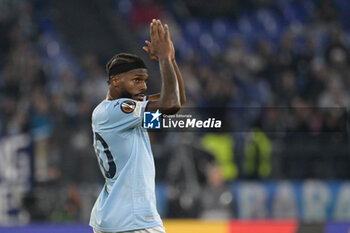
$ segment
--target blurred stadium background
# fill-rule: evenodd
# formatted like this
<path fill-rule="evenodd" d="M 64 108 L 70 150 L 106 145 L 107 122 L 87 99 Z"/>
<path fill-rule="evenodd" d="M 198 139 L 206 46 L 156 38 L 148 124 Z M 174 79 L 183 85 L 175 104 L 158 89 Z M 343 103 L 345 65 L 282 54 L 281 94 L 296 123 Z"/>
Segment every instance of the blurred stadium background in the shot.
<path fill-rule="evenodd" d="M 103 184 L 92 145 L 90 118 L 92 110 L 105 96 L 107 88 L 104 65 L 110 57 L 119 52 L 132 52 L 144 58 L 150 70 L 149 94 L 159 92 L 160 82 L 157 64 L 151 62 L 141 48 L 149 35 L 149 23 L 154 18 L 159 18 L 170 26 L 176 50 L 176 56 L 184 78 L 187 96 L 186 106 L 204 109 L 208 106 L 219 106 L 223 110 L 221 114 L 236 129 L 228 132 L 186 133 L 151 133 L 151 137 L 157 172 L 157 193 L 158 207 L 169 233 L 180 232 L 213 232 L 265 233 L 320 232 L 348 233 L 350 226 L 350 160 L 346 110 L 350 105 L 350 0 L 218 0 L 214 1 L 186 0 L 96 0 L 92 1 L 76 0 L 0 0 L 0 232 L 32 233 L 51 232 L 93 232 L 87 225 L 92 206 Z M 284 108 L 293 109 L 286 114 Z"/>

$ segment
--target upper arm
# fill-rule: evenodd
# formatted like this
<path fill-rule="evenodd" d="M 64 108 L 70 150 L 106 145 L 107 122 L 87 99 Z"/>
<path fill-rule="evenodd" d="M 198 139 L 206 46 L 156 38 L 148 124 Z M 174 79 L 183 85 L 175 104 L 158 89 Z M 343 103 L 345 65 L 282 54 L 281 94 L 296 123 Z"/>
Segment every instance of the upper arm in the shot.
<path fill-rule="evenodd" d="M 158 100 L 154 101 L 149 101 L 145 109 L 145 111 L 155 111 L 159 110 L 161 113 L 168 114 L 175 114 L 180 108 L 176 101 L 167 105 L 162 104 L 162 102 Z"/>
<path fill-rule="evenodd" d="M 148 98 L 149 101 L 155 101 L 159 100 L 160 96 L 160 93 L 156 93 L 158 94 L 149 95 Z"/>

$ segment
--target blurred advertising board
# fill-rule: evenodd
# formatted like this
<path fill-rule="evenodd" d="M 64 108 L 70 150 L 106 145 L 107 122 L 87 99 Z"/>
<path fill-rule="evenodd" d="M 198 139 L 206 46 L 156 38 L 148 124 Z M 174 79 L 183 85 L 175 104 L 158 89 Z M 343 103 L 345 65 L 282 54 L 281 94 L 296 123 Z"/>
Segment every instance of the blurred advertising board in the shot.
<path fill-rule="evenodd" d="M 92 233 L 92 228 L 86 224 L 34 224 L 26 226 L 0 227 L 0 233 Z"/>
<path fill-rule="evenodd" d="M 298 225 L 297 221 L 281 221 L 271 220 L 251 221 L 247 221 L 233 220 L 235 221 L 230 221 L 230 233 L 248 233 L 252 232 L 257 233 L 295 233 L 298 227 Z"/>
<path fill-rule="evenodd" d="M 300 219 L 304 221 L 314 221 L 318 222 L 330 220 L 341 221 L 350 221 L 350 182 L 311 180 L 304 181 L 287 181 L 265 182 L 237 182 L 231 184 L 231 191 L 233 192 L 235 209 L 235 217 L 241 219 Z"/>
<path fill-rule="evenodd" d="M 328 233 L 349 233 L 350 231 L 350 223 L 342 222 L 331 222 L 327 224 L 326 224 L 325 228 L 325 232 Z"/>
<path fill-rule="evenodd" d="M 205 233 L 279 233 L 348 233 L 350 228 L 350 223 L 339 223 L 335 222 L 325 223 L 307 223 L 290 220 L 240 220 L 222 221 L 214 220 L 216 221 L 195 220 L 165 220 L 164 224 L 167 233 L 194 233 L 198 232 Z M 92 228 L 86 223 L 82 224 L 34 224 L 23 226 L 0 227 L 0 233 L 92 233 Z"/>

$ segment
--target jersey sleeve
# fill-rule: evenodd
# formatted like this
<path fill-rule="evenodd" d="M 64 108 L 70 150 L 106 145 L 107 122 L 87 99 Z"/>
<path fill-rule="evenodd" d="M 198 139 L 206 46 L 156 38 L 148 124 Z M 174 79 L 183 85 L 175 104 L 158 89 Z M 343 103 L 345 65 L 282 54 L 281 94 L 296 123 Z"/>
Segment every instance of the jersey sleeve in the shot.
<path fill-rule="evenodd" d="M 142 125 L 143 114 L 148 103 L 148 101 L 136 101 L 132 99 L 128 99 L 122 98 L 124 99 L 119 99 L 112 102 L 115 102 L 110 105 L 110 119 L 110 123 L 114 124 L 121 130 L 133 128 L 137 127 Z"/>

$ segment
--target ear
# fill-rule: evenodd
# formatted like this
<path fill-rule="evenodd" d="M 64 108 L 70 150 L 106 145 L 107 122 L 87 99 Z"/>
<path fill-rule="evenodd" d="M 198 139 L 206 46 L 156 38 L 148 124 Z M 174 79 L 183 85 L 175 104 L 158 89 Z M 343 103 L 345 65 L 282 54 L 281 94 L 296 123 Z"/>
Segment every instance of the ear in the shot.
<path fill-rule="evenodd" d="M 110 78 L 110 82 L 113 87 L 118 87 L 120 83 L 120 77 L 116 75 Z"/>

